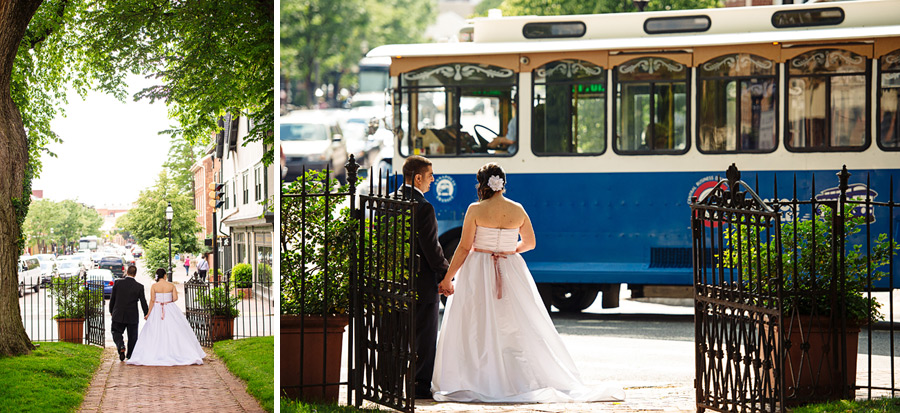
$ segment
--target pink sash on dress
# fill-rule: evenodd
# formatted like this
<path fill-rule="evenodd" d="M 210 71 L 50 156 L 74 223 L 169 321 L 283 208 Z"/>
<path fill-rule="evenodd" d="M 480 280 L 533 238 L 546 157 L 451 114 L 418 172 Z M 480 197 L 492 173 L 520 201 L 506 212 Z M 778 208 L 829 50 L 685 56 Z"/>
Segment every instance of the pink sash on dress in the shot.
<path fill-rule="evenodd" d="M 515 252 L 498 252 L 474 248 L 474 251 L 478 252 L 491 254 L 493 260 L 495 272 L 495 282 L 497 293 L 497 299 L 502 299 L 502 276 L 499 263 L 499 259 L 506 259 L 507 256 L 515 254 Z"/>
<path fill-rule="evenodd" d="M 165 304 L 170 304 L 173 302 L 171 301 L 167 302 L 156 302 L 157 305 L 158 303 L 161 307 L 161 319 L 164 320 L 165 316 Z"/>

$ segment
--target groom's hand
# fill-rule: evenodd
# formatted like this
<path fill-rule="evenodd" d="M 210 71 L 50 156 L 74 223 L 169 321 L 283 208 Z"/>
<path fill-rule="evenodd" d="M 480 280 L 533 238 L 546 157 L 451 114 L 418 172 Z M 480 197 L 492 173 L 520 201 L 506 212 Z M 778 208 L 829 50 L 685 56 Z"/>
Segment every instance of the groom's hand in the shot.
<path fill-rule="evenodd" d="M 146 314 L 144 317 L 145 320 L 147 320 L 149 316 L 149 314 Z"/>

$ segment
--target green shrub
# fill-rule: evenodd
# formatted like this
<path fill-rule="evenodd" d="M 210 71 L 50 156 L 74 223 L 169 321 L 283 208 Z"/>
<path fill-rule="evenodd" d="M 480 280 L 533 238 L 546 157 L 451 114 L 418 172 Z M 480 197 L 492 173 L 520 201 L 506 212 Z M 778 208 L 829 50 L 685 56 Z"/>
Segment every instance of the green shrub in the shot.
<path fill-rule="evenodd" d="M 226 289 L 222 287 L 215 287 L 205 291 L 201 290 L 198 296 L 201 307 L 210 311 L 213 316 L 225 316 L 236 317 L 240 314 L 236 307 L 239 301 L 238 297 L 232 297 Z"/>
<path fill-rule="evenodd" d="M 251 264 L 241 263 L 233 267 L 231 271 L 231 276 L 230 280 L 235 288 L 252 288 L 252 277 L 253 273 Z"/>

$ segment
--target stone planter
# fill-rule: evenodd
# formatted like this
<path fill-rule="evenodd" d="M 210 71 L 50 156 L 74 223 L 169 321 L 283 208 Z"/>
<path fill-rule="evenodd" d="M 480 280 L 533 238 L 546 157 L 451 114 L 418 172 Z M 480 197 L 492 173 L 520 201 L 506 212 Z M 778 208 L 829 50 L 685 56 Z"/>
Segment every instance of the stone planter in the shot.
<path fill-rule="evenodd" d="M 60 341 L 81 344 L 83 343 L 84 335 L 84 318 L 80 318 L 76 319 L 57 319 L 58 333 Z"/>
<path fill-rule="evenodd" d="M 289 398 L 311 401 L 337 402 L 340 385 L 335 384 L 322 386 L 326 383 L 338 383 L 340 380 L 343 337 L 345 328 L 349 323 L 349 316 L 328 316 L 326 329 L 326 319 L 321 316 L 312 316 L 282 315 L 280 332 L 281 352 L 281 392 Z M 304 387 L 289 387 L 311 384 L 320 386 Z"/>

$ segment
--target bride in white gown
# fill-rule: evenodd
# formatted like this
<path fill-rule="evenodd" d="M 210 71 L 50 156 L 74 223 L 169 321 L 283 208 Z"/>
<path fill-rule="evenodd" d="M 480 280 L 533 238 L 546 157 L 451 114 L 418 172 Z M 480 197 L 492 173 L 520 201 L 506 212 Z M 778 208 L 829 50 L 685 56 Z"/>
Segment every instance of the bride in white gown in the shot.
<path fill-rule="evenodd" d="M 448 297 L 438 342 L 432 386 L 435 401 L 548 403 L 555 402 L 624 401 L 624 390 L 614 386 L 587 387 L 581 381 L 576 367 L 546 311 L 527 266 L 520 254 L 535 248 L 535 238 L 530 220 L 521 205 L 504 197 L 505 174 L 498 164 L 490 163 L 481 168 L 477 173 L 479 202 L 471 204 L 466 213 L 460 242 L 445 277 L 438 288 Z"/>
<path fill-rule="evenodd" d="M 158 366 L 169 366 L 199 364 L 203 364 L 203 359 L 206 355 L 187 320 L 176 304 L 178 294 L 174 284 L 167 281 L 165 270 L 160 269 L 156 271 L 158 281 L 151 287 L 150 296 L 150 311 L 145 317 L 146 322 L 140 333 L 131 357 L 126 363 L 133 365 Z"/>

